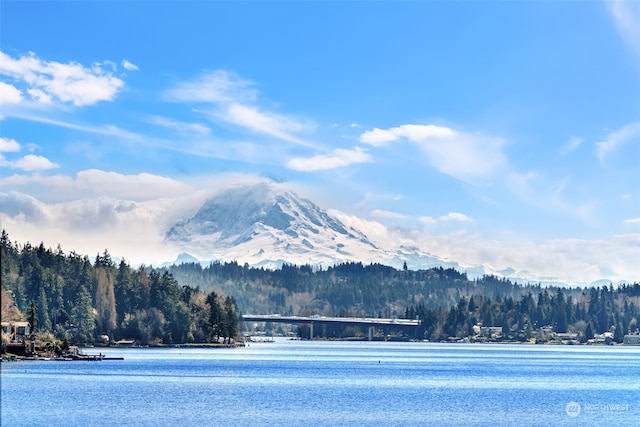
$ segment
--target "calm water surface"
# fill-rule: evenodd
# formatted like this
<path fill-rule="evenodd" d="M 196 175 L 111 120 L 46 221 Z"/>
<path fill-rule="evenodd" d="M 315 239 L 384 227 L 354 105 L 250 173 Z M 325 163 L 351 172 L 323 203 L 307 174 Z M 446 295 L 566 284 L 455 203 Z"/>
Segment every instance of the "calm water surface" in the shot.
<path fill-rule="evenodd" d="M 640 347 L 537 346 L 362 342 L 314 342 L 281 340 L 274 343 L 253 344 L 245 349 L 106 349 L 107 356 L 124 356 L 124 361 L 78 362 L 39 361 L 2 363 L 1 386 L 1 426 L 154 426 L 175 425 L 208 426 L 318 426 L 507 425 L 567 425 L 640 426 Z"/>

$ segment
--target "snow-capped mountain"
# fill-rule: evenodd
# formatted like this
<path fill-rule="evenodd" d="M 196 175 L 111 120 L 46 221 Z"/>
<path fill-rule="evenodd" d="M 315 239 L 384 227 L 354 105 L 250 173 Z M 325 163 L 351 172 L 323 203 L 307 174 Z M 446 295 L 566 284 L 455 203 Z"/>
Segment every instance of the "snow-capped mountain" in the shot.
<path fill-rule="evenodd" d="M 183 251 L 204 260 L 219 259 L 236 261 L 256 266 L 277 267 L 284 262 L 299 264 L 330 265 L 345 261 L 361 261 L 377 257 L 385 251 L 369 240 L 364 232 L 348 226 L 307 199 L 301 198 L 292 191 L 274 183 L 261 182 L 257 184 L 235 186 L 222 191 L 206 202 L 193 217 L 179 222 L 169 229 L 166 235 L 167 241 L 178 246 Z"/>

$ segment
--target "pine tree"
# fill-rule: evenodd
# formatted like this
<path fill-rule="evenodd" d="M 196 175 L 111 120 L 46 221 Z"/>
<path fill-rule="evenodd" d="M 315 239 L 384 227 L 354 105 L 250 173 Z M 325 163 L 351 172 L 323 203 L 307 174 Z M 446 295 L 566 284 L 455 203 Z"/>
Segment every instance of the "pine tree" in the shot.
<path fill-rule="evenodd" d="M 37 330 L 38 326 L 38 321 L 37 308 L 36 303 L 32 299 L 30 302 L 30 307 L 28 320 L 31 332 L 32 337 L 34 336 Z"/>
<path fill-rule="evenodd" d="M 209 313 L 207 323 L 208 332 L 209 339 L 213 341 L 215 336 L 215 342 L 218 342 L 222 333 L 222 321 L 223 319 L 222 310 L 219 304 L 218 297 L 215 291 L 211 291 L 207 297 L 206 301 L 209 306 Z"/>

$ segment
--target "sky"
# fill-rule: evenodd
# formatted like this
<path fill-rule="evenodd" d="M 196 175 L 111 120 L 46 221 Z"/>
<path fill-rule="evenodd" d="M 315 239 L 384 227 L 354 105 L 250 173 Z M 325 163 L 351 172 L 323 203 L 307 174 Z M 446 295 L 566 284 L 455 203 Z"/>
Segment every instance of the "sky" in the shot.
<path fill-rule="evenodd" d="M 237 180 L 271 179 L 282 182 L 324 208 L 339 211 L 365 229 L 396 239 L 412 237 L 433 255 L 459 262 L 525 270 L 582 284 L 601 279 L 640 281 L 640 1 L 419 1 L 185 2 L 125 1 L 59 2 L 3 1 L 0 7 L 0 221 L 12 240 L 94 255 L 104 250 L 137 264 L 175 260 L 176 253 L 162 241 L 163 231 L 175 221 L 190 216 L 211 193 Z"/>

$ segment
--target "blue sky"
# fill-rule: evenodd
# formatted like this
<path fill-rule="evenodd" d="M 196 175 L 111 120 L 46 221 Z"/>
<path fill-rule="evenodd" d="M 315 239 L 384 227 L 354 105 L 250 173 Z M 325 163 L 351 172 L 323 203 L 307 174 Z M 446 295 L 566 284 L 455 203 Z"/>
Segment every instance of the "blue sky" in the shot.
<path fill-rule="evenodd" d="M 640 1 L 429 2 L 6 2 L 0 11 L 0 159 L 3 227 L 18 241 L 31 240 L 91 254 L 106 247 L 115 255 L 141 262 L 157 262 L 173 255 L 154 238 L 169 221 L 188 214 L 208 193 L 230 181 L 264 176 L 283 181 L 322 206 L 386 227 L 395 236 L 411 235 L 421 240 L 433 254 L 465 263 L 488 263 L 498 268 L 515 267 L 569 280 L 640 279 Z"/>

